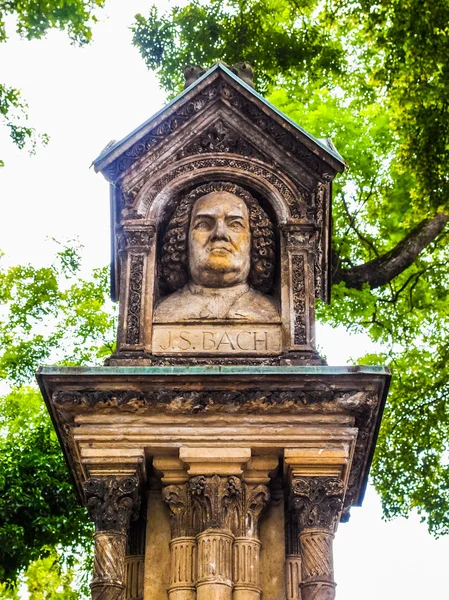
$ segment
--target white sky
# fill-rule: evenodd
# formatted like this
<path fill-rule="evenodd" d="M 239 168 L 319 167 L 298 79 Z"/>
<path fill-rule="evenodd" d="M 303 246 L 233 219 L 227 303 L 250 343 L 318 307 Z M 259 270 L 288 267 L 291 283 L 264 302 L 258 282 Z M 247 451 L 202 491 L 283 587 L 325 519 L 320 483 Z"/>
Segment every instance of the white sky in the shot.
<path fill-rule="evenodd" d="M 163 106 L 165 98 L 152 74 L 148 72 L 137 50 L 132 47 L 130 26 L 137 11 L 146 15 L 152 2 L 140 0 L 108 0 L 100 22 L 94 29 L 94 42 L 87 48 L 72 47 L 63 33 L 53 32 L 44 40 L 28 42 L 19 39 L 10 32 L 10 41 L 0 45 L 1 82 L 21 89 L 29 105 L 29 121 L 38 131 L 48 133 L 52 139 L 47 147 L 39 148 L 36 156 L 31 157 L 15 148 L 2 132 L 0 139 L 0 155 L 7 165 L 0 172 L 0 248 L 7 254 L 3 262 L 10 264 L 25 262 L 44 264 L 54 256 L 55 246 L 46 240 L 47 235 L 62 240 L 78 236 L 85 247 L 84 255 L 86 270 L 109 263 L 109 195 L 107 182 L 88 167 L 111 139 L 120 139 Z M 447 597 L 443 582 L 449 551 L 449 538 L 434 540 L 415 516 L 386 523 L 381 520 L 380 503 L 373 489 L 369 488 L 364 506 L 353 510 L 350 522 L 340 526 L 335 543 L 337 597 L 341 600 L 417 600 Z M 348 359 L 372 350 L 369 342 L 361 336 L 349 336 L 343 331 L 319 327 L 318 342 L 331 364 L 344 364 Z"/>

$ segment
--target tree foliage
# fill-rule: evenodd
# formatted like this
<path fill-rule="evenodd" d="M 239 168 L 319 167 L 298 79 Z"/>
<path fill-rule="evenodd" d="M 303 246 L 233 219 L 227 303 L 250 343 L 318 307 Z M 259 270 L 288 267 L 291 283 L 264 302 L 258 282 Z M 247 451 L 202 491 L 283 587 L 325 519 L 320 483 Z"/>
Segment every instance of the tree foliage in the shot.
<path fill-rule="evenodd" d="M 447 223 L 449 219 L 449 61 L 449 3 L 445 0 L 411 0 L 401 3 L 384 0 L 374 3 L 363 0 L 330 0 L 325 3 L 309 0 L 194 0 L 160 15 L 154 7 L 147 15 L 136 15 L 134 40 L 149 68 L 157 70 L 162 85 L 172 95 L 181 89 L 181 73 L 185 64 L 211 65 L 219 59 L 231 64 L 248 59 L 256 71 L 256 87 L 277 107 L 317 137 L 331 136 L 350 167 L 343 177 L 338 177 L 334 186 L 333 286 L 331 307 L 319 306 L 319 318 L 334 325 L 343 324 L 352 331 L 364 331 L 384 345 L 382 354 L 363 358 L 366 363 L 390 364 L 394 376 L 373 467 L 373 481 L 382 498 L 385 516 L 392 517 L 417 508 L 434 534 L 449 533 L 449 412 L 448 399 L 449 313 L 447 300 L 449 251 Z"/>
<path fill-rule="evenodd" d="M 43 38 L 50 29 L 57 29 L 66 31 L 72 42 L 81 45 L 88 43 L 92 37 L 92 26 L 96 20 L 95 12 L 104 5 L 105 0 L 47 0 L 43 2 L 25 2 L 18 0 L 0 0 L 0 43 L 8 40 L 7 26 L 14 22 L 16 31 L 22 38 L 30 40 Z M 28 148 L 30 153 L 34 153 L 38 143 L 47 144 L 49 139 L 46 134 L 39 134 L 28 124 L 28 105 L 21 95 L 20 90 L 7 85 L 0 83 L 0 123 L 6 128 L 13 142 L 21 149 Z M 0 158 L 0 167 L 4 166 L 4 162 Z"/>
<path fill-rule="evenodd" d="M 365 331 L 384 346 L 381 354 L 364 357 L 364 363 L 389 363 L 395 373 L 373 468 L 373 478 L 388 518 L 417 508 L 435 534 L 449 532 L 448 398 L 449 312 L 447 300 L 449 251 L 447 242 L 449 150 L 447 75 L 449 5 L 446 0 L 401 3 L 383 0 L 374 4 L 360 0 L 221 0 L 194 1 L 161 15 L 153 8 L 147 16 L 137 15 L 133 38 L 149 67 L 158 70 L 161 82 L 171 96 L 180 91 L 183 66 L 189 63 L 210 65 L 220 59 L 232 64 L 245 58 L 255 66 L 257 88 L 280 109 L 316 136 L 331 136 L 350 167 L 344 176 L 337 178 L 334 188 L 334 281 L 332 306 L 319 306 L 319 318 L 334 325 L 343 324 L 352 331 Z M 81 279 L 78 251 L 62 248 L 53 264 L 39 268 L 28 265 L 0 268 L 0 378 L 8 384 L 0 406 L 0 578 L 11 586 L 0 588 L 0 594 L 14 598 L 13 581 L 26 580 L 32 598 L 71 599 L 71 562 L 91 538 L 84 510 L 77 506 L 57 440 L 35 388 L 30 387 L 37 367 L 43 363 L 74 365 L 97 363 L 113 351 L 114 317 L 107 300 L 107 271 L 97 270 L 90 279 Z M 16 14 L 19 32 L 26 37 L 41 37 L 51 27 L 65 29 L 77 44 L 90 39 L 88 15 L 104 2 L 46 2 L 36 19 L 30 17 L 33 4 L 0 1 L 3 14 Z M 16 90 L 0 86 L 0 113 L 7 124 L 14 111 L 26 113 L 26 107 Z M 10 128 L 20 146 L 34 137 L 26 130 Z"/>
<path fill-rule="evenodd" d="M 39 391 L 29 386 L 39 365 L 47 363 L 70 365 L 96 364 L 112 352 L 116 325 L 114 313 L 108 299 L 109 294 L 107 269 L 96 269 L 89 279 L 79 279 L 80 262 L 78 249 L 62 247 L 52 265 L 38 268 L 28 265 L 0 269 L 0 377 L 7 385 L 6 393 L 0 400 L 0 546 L 0 581 L 13 588 L 18 576 L 33 563 L 35 571 L 48 570 L 47 576 L 55 581 L 55 596 L 45 594 L 45 598 L 69 598 L 71 574 L 62 570 L 58 547 L 64 548 L 62 555 L 66 561 L 76 558 L 80 547 L 89 550 L 93 534 L 85 510 L 78 504 L 58 440 Z M 68 590 L 66 596 L 58 596 L 56 592 L 60 586 Z M 26 576 L 29 591 L 33 576 L 28 569 Z M 36 582 L 33 598 L 40 598 L 39 586 Z"/>

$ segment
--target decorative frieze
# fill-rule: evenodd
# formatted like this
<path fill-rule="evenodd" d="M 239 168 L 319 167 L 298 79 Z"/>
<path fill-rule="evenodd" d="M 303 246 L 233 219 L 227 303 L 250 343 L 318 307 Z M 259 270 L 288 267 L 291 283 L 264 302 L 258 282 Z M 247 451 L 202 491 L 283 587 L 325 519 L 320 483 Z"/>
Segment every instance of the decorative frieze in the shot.
<path fill-rule="evenodd" d="M 206 129 L 196 138 L 184 147 L 177 155 L 178 160 L 186 156 L 207 153 L 229 153 L 266 160 L 266 157 L 252 144 L 248 141 L 240 134 L 235 131 L 226 123 L 221 118 Z"/>
<path fill-rule="evenodd" d="M 103 171 L 104 175 L 111 181 L 115 181 L 121 174 L 129 169 L 133 163 L 152 150 L 165 139 L 176 131 L 189 120 L 207 108 L 210 103 L 220 99 L 229 104 L 241 114 L 254 123 L 256 127 L 270 137 L 273 143 L 297 158 L 313 172 L 325 177 L 335 176 L 334 170 L 303 144 L 298 142 L 296 136 L 280 123 L 257 106 L 236 89 L 224 81 L 219 79 L 200 91 L 186 104 L 182 106 L 160 123 L 126 151 Z"/>
<path fill-rule="evenodd" d="M 305 259 L 303 254 L 294 254 L 291 258 L 292 280 L 293 305 L 294 313 L 294 332 L 293 337 L 295 346 L 302 346 L 307 344 L 307 330 L 306 313 L 307 305 L 305 276 L 306 278 Z"/>

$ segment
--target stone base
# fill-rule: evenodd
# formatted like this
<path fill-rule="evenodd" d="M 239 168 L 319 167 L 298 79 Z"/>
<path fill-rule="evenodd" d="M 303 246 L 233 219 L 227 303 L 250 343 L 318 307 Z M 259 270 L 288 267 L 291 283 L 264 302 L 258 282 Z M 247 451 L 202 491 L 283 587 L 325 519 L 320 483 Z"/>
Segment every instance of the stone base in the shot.
<path fill-rule="evenodd" d="M 285 503 L 290 493 L 290 482 L 299 478 L 336 478 L 344 490 L 344 505 L 338 507 L 337 519 L 354 505 L 361 505 L 390 377 L 389 372 L 381 367 L 276 366 L 258 365 L 134 366 L 86 368 L 41 368 L 38 374 L 39 383 L 82 499 L 83 484 L 88 477 L 125 476 L 138 472 L 143 491 L 148 491 L 147 531 L 144 572 L 145 600 L 194 600 L 232 600 L 258 600 L 258 596 L 272 600 L 299 599 L 298 574 L 287 567 L 298 568 L 301 561 L 292 564 L 291 556 L 297 554 L 285 541 Z M 193 480 L 209 488 L 208 502 L 199 505 L 205 509 L 208 535 L 215 539 L 217 528 L 225 533 L 233 528 L 226 547 L 232 569 L 225 572 L 217 571 L 217 561 L 204 558 L 214 545 L 208 538 L 200 549 L 202 529 L 174 533 L 162 488 L 176 492 Z M 253 528 L 246 517 L 237 522 L 246 524 L 247 530 L 236 529 L 234 516 L 226 521 L 233 501 L 242 515 L 242 489 L 263 493 L 280 463 L 269 506 L 260 514 L 260 532 Z M 183 537 L 198 548 L 198 571 L 188 579 L 186 568 L 174 579 L 171 565 L 182 565 L 170 552 Z M 250 556 L 254 571 L 247 570 L 247 563 L 237 564 L 237 557 Z M 311 593 L 311 582 L 303 578 L 303 597 Z M 332 581 L 327 580 L 322 593 L 333 595 Z M 211 565 L 208 572 L 199 570 L 200 560 Z M 217 496 L 210 495 L 214 480 L 218 486 Z M 179 510 L 184 510 L 183 497 L 179 494 Z M 221 501 L 226 508 L 224 513 L 216 509 Z M 186 510 L 192 511 L 191 500 L 187 499 Z M 195 558 L 190 564 L 193 574 Z M 309 563 L 303 560 L 303 571 Z"/>

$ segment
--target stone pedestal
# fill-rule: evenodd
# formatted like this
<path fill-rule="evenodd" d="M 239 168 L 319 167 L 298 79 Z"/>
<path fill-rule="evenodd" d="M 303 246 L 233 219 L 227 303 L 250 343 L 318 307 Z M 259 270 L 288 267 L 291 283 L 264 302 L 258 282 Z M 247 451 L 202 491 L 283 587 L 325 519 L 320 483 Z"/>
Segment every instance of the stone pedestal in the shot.
<path fill-rule="evenodd" d="M 138 511 L 140 492 L 148 488 L 148 531 L 145 549 L 145 587 L 142 600 L 259 600 L 265 596 L 285 600 L 327 600 L 335 597 L 332 545 L 341 514 L 362 501 L 389 376 L 383 369 L 362 367 L 357 371 L 324 367 L 268 367 L 176 368 L 136 367 L 75 370 L 68 368 L 42 370 L 39 378 L 71 466 L 96 526 L 96 555 L 92 592 L 94 598 L 137 598 L 136 580 L 140 580 L 140 545 L 128 556 L 126 546 L 131 519 Z M 170 531 L 165 520 L 170 515 Z"/>

